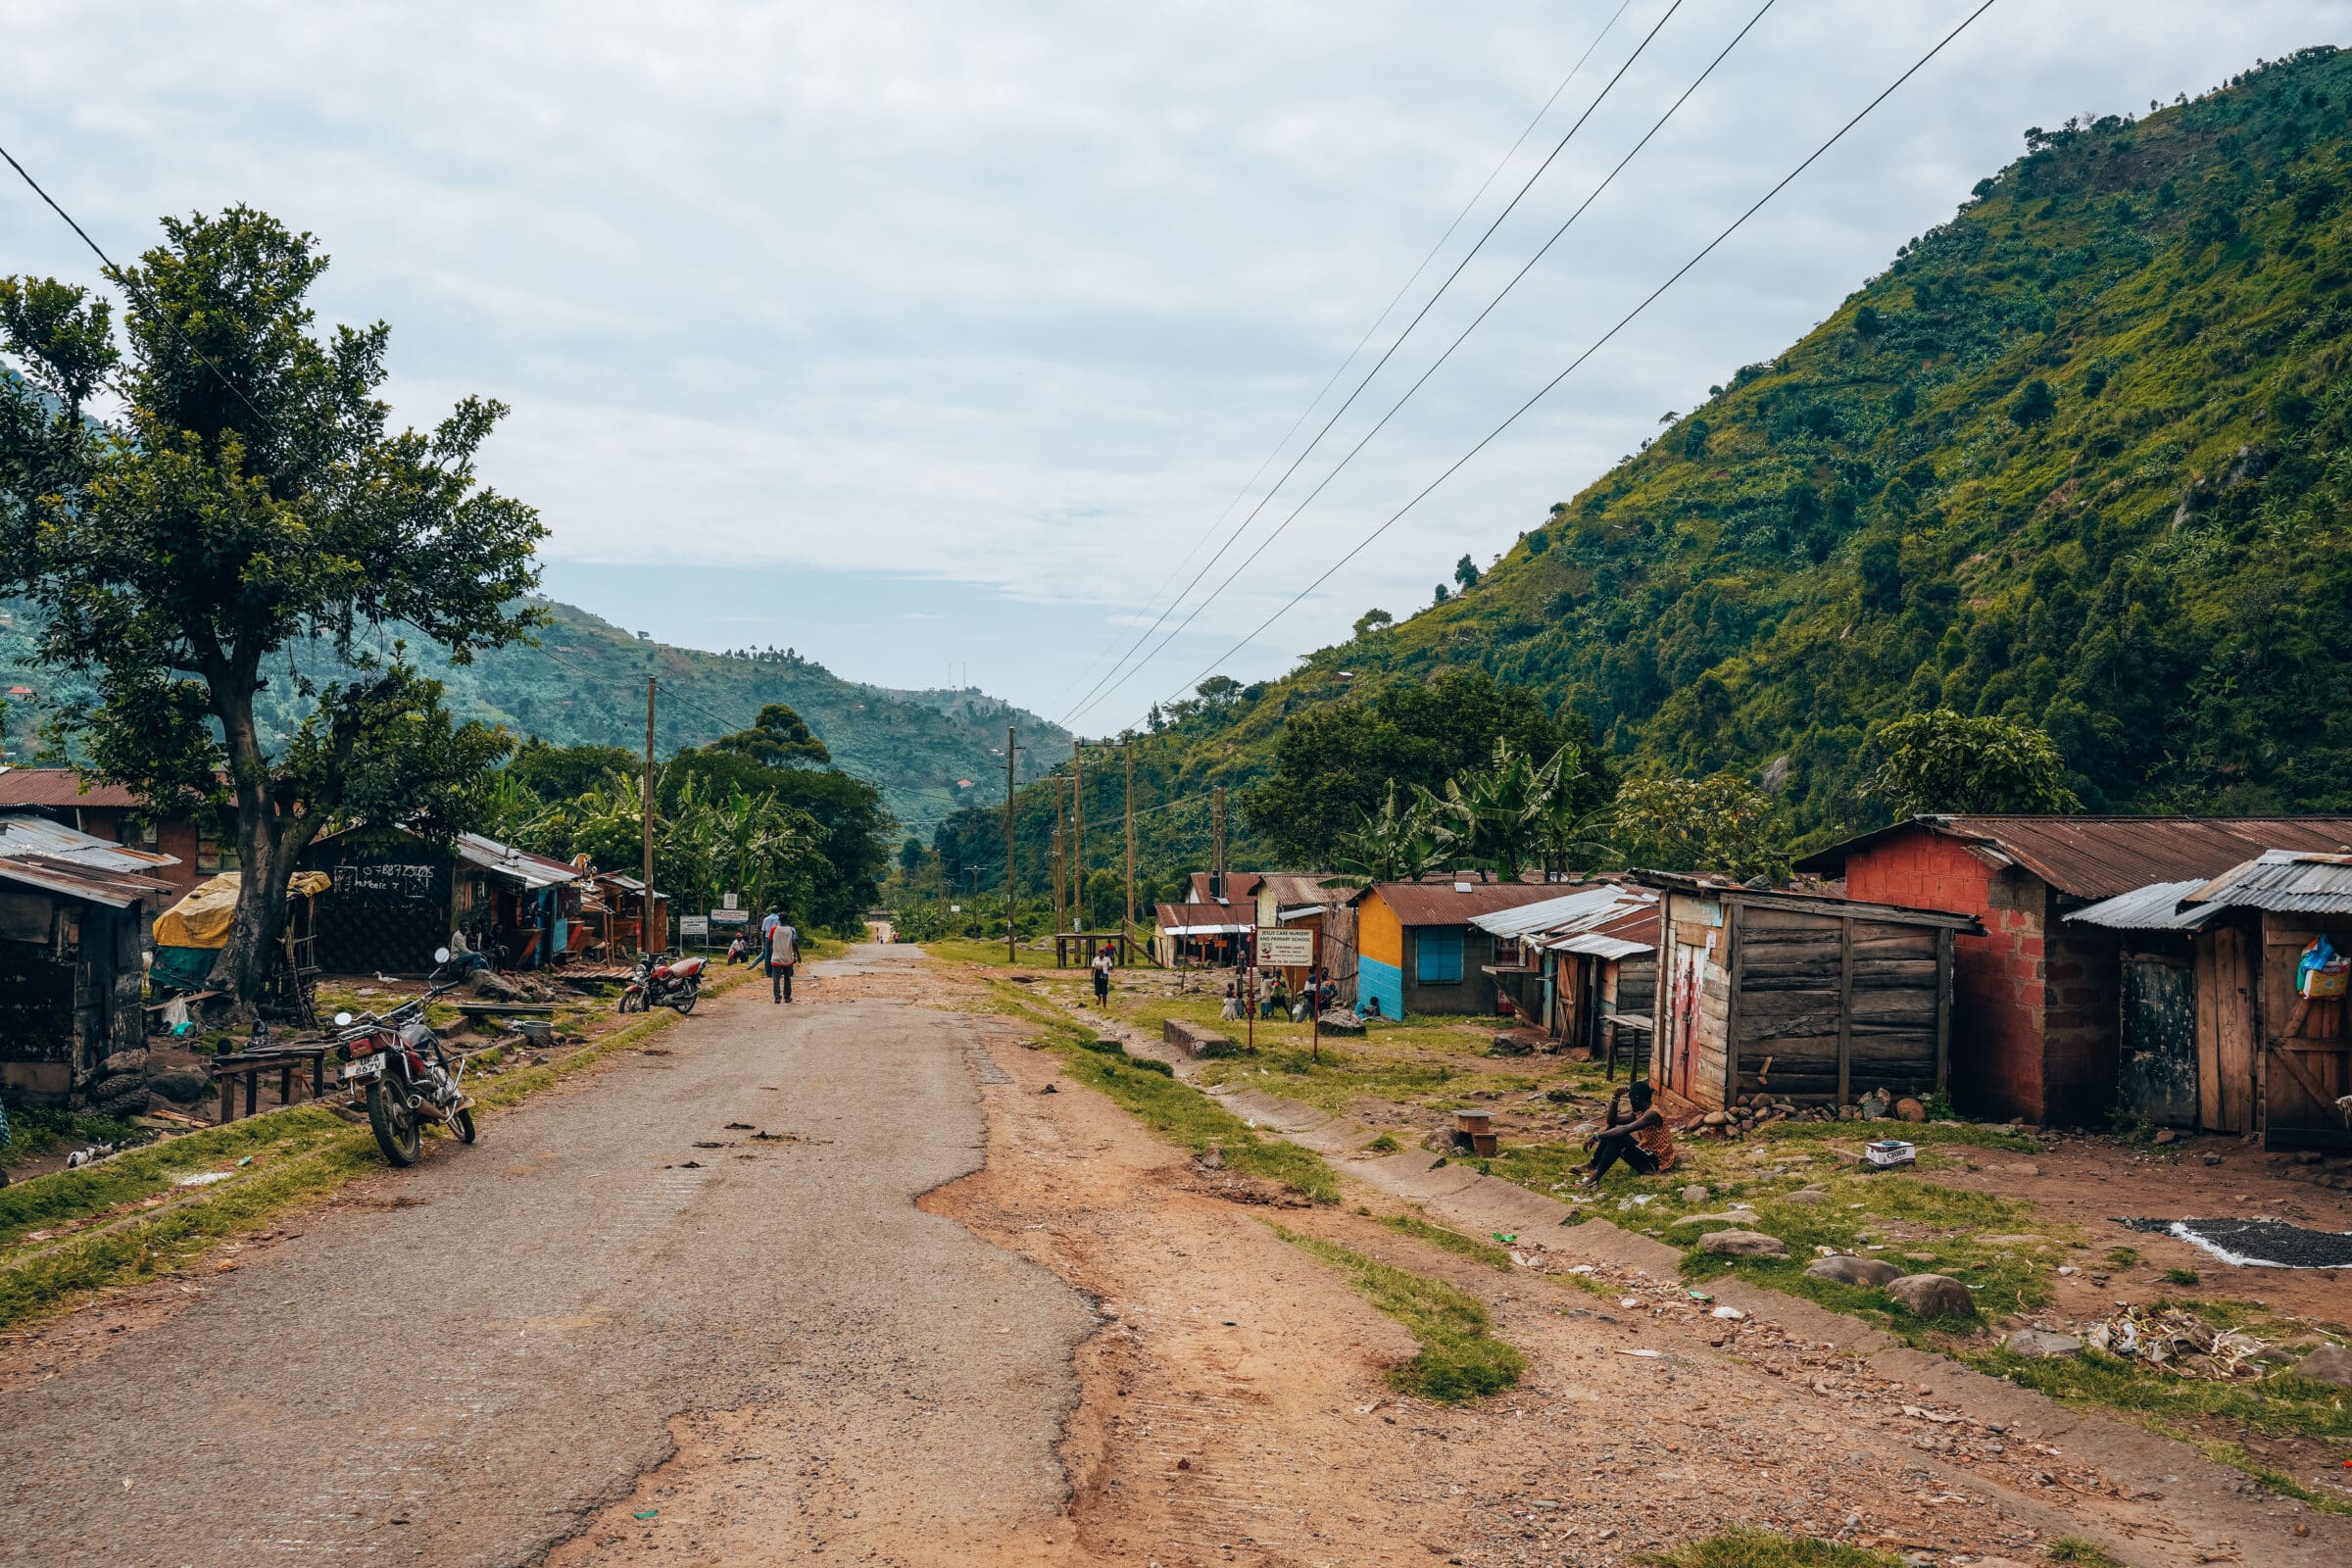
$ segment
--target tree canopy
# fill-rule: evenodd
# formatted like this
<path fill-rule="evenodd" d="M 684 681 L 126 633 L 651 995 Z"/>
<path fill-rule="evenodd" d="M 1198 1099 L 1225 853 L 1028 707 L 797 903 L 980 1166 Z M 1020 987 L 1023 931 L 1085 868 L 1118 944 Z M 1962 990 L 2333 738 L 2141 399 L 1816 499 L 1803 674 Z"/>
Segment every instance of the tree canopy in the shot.
<path fill-rule="evenodd" d="M 2080 799 L 2068 785 L 2065 760 L 2047 733 L 1995 715 L 1966 716 L 1945 708 L 1898 719 L 1880 730 L 1874 744 L 1883 759 L 1868 780 L 1867 793 L 1885 802 L 1898 817 L 1921 813 L 2072 812 L 2082 810 Z"/>

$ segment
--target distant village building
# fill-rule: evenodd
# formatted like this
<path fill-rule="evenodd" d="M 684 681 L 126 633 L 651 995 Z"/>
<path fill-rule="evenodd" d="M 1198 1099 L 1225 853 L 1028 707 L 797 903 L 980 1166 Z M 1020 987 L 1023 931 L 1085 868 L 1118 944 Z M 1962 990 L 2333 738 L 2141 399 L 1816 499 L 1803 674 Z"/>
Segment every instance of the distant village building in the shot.
<path fill-rule="evenodd" d="M 1353 894 L 1358 945 L 1357 1010 L 1376 1009 L 1387 1018 L 1434 1014 L 1494 1015 L 1497 1011 L 1496 937 L 1472 923 L 1476 917 L 1558 898 L 1560 887 L 1539 882 L 1450 880 L 1379 883 Z"/>
<path fill-rule="evenodd" d="M 155 816 L 142 810 L 139 798 L 122 786 L 91 782 L 73 767 L 0 767 L 0 812 L 35 814 L 95 837 L 166 857 L 169 861 L 149 873 L 170 886 L 176 897 L 221 869 L 234 869 L 233 853 L 222 865 L 220 846 L 210 830 L 191 816 Z"/>
<path fill-rule="evenodd" d="M 1473 917 L 1472 923 L 1496 939 L 1495 958 L 1487 971 L 1513 1000 L 1519 1015 L 1566 1050 L 1611 1061 L 1637 1047 L 1646 1054 L 1658 945 L 1658 894 L 1613 875 L 1554 889 L 1557 897 Z"/>
<path fill-rule="evenodd" d="M 1797 860 L 1796 870 L 1843 879 L 1847 897 L 1975 915 L 1984 931 L 1955 938 L 1956 1032 L 1966 1047 L 1953 1059 L 1952 1094 L 1966 1111 L 2066 1125 L 2100 1124 L 2116 1102 L 2120 1078 L 2121 941 L 2118 931 L 2064 918 L 2083 906 L 2159 882 L 2212 878 L 2271 849 L 2328 852 L 2352 842 L 2352 816 L 2253 817 L 1986 815 L 1924 815 L 1831 846 Z"/>

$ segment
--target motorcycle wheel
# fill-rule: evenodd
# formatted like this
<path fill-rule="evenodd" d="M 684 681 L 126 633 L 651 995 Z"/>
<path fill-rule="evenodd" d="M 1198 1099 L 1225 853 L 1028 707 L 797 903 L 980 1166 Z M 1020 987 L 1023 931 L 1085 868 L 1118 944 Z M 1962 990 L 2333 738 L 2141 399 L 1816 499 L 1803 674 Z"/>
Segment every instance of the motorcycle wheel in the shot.
<path fill-rule="evenodd" d="M 380 1079 L 369 1086 L 368 1098 L 369 1121 L 374 1136 L 388 1162 L 398 1168 L 415 1164 L 420 1156 L 421 1129 L 418 1114 L 408 1108 L 388 1083 Z"/>
<path fill-rule="evenodd" d="M 699 998 L 699 987 L 690 987 L 670 1004 L 682 1015 L 691 1013 Z"/>
<path fill-rule="evenodd" d="M 640 1009 L 643 1002 L 643 992 L 624 990 L 617 1002 L 616 1010 L 624 1014 Z"/>
<path fill-rule="evenodd" d="M 476 1128 L 470 1109 L 465 1109 L 457 1112 L 452 1119 L 452 1125 L 458 1139 L 464 1144 L 470 1145 L 476 1142 Z"/>

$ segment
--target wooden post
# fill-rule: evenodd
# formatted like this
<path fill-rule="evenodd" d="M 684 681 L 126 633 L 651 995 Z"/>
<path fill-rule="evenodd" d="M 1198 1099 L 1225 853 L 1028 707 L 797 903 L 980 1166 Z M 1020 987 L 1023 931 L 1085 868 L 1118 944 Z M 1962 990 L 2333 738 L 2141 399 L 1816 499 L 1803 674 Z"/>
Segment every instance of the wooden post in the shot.
<path fill-rule="evenodd" d="M 1135 872 L 1134 740 L 1131 734 L 1124 744 L 1125 783 L 1125 932 L 1131 942 L 1135 928 Z M 1122 950 L 1122 962 L 1126 961 L 1124 944 Z"/>
<path fill-rule="evenodd" d="M 1726 1058 L 1726 1086 L 1724 1107 L 1728 1110 L 1738 1098 L 1741 1059 L 1738 1032 L 1739 1002 L 1742 983 L 1742 950 L 1739 937 L 1740 906 L 1727 900 L 1723 904 L 1724 922 L 1723 926 L 1727 976 L 1727 993 L 1724 1025 L 1724 1047 Z"/>
<path fill-rule="evenodd" d="M 1936 1011 L 1936 1087 L 1939 1093 L 1948 1089 L 1948 1063 L 1953 992 L 1954 934 L 1950 928 L 1939 928 L 1936 933 L 1937 994 Z"/>
<path fill-rule="evenodd" d="M 1016 830 L 1014 799 L 1016 782 L 1017 725 L 1008 725 L 1005 751 L 1007 778 L 1005 807 L 1005 895 L 1007 903 L 1007 964 L 1017 963 L 1017 930 L 1014 912 L 1015 887 L 1014 881 Z"/>
<path fill-rule="evenodd" d="M 1838 992 L 1837 1106 L 1841 1107 L 1851 1102 L 1851 1013 L 1853 991 L 1853 922 L 1849 919 L 1840 922 L 1840 974 Z"/>
<path fill-rule="evenodd" d="M 646 684 L 646 717 L 643 793 L 641 805 L 643 846 L 642 864 L 644 887 L 640 936 L 641 952 L 656 952 L 652 927 L 655 880 L 654 874 L 655 747 L 656 678 L 649 674 Z"/>
<path fill-rule="evenodd" d="M 1054 931 L 1058 934 L 1067 928 L 1064 913 L 1065 887 L 1064 874 L 1065 870 L 1064 840 L 1066 832 L 1066 811 L 1060 778 L 1055 774 L 1052 776 L 1054 804 L 1054 822 L 1050 855 L 1053 889 L 1053 918 Z"/>
<path fill-rule="evenodd" d="M 1072 906 L 1075 921 L 1081 928 L 1091 928 L 1093 923 L 1087 902 L 1085 884 L 1082 743 L 1073 735 L 1072 746 L 1072 852 L 1071 858 L 1073 897 Z"/>

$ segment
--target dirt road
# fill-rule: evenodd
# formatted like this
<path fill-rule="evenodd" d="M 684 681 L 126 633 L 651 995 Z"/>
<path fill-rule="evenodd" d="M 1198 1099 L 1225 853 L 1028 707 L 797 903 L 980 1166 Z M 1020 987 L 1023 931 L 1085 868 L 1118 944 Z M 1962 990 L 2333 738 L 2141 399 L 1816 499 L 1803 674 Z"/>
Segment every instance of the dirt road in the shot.
<path fill-rule="evenodd" d="M 943 1013 L 880 1000 L 779 1007 L 747 988 L 574 1092 L 491 1120 L 474 1149 L 436 1143 L 422 1166 L 364 1184 L 287 1242 L 206 1283 L 194 1303 L 54 1374 L 0 1391 L 1 1563 L 249 1566 L 342 1557 L 440 1564 L 528 1564 L 673 1452 L 672 1421 L 744 1407 L 789 1412 L 756 1477 L 796 1530 L 783 1554 L 828 1561 L 877 1528 L 996 1539 L 1058 1508 L 1064 1485 L 1054 1447 L 1077 1393 L 1070 1355 L 1094 1320 L 1078 1292 L 911 1200 L 979 1165 L 985 1141 L 968 1034 Z M 912 949 L 859 949 L 851 970 L 919 961 Z"/>

